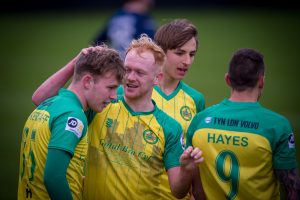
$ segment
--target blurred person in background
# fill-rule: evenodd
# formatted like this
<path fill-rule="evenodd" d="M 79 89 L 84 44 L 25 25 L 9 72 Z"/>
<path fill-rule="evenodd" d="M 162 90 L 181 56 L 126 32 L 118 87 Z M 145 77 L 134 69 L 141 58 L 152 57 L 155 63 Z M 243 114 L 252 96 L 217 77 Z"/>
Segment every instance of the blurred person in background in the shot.
<path fill-rule="evenodd" d="M 108 21 L 104 27 L 99 33 L 93 42 L 95 46 L 103 42 L 109 45 L 120 52 L 121 56 L 124 58 L 124 54 L 131 41 L 140 37 L 141 34 L 145 33 L 151 38 L 153 38 L 156 30 L 156 24 L 154 18 L 150 15 L 150 11 L 154 6 L 156 0 L 124 0 L 123 7 L 114 13 Z"/>
<path fill-rule="evenodd" d="M 299 193 L 300 185 L 297 167 L 294 133 L 290 123 L 284 116 L 265 108 L 258 102 L 262 94 L 265 82 L 265 67 L 263 55 L 256 50 L 244 48 L 235 52 L 230 62 L 228 71 L 225 75 L 225 80 L 227 84 L 231 89 L 230 97 L 217 104 L 212 106 L 197 114 L 190 125 L 187 134 L 187 145 L 191 145 L 194 147 L 201 147 L 206 161 L 198 167 L 201 174 L 201 180 L 205 193 L 207 199 L 249 199 L 253 200 L 270 199 L 280 199 L 280 183 L 282 187 L 287 200 L 300 200 Z"/>

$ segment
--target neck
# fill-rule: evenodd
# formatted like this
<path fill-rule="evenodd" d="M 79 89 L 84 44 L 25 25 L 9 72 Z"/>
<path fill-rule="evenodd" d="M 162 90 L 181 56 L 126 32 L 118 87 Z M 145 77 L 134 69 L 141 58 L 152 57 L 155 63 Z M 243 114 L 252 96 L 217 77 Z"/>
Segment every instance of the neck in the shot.
<path fill-rule="evenodd" d="M 83 94 L 81 93 L 83 92 L 79 92 L 80 90 L 76 85 L 72 84 L 68 87 L 68 90 L 72 91 L 77 97 L 81 103 L 83 110 L 86 111 L 87 109 L 87 103 L 85 99 Z"/>
<path fill-rule="evenodd" d="M 241 91 L 242 92 L 234 90 L 231 91 L 231 95 L 229 99 L 230 101 L 237 102 L 257 102 L 259 99 L 261 94 L 261 90 L 259 89 L 247 89 L 249 90 Z"/>
<path fill-rule="evenodd" d="M 143 3 L 139 1 L 134 1 L 136 2 L 130 2 L 125 5 L 124 4 L 124 9 L 130 12 L 139 13 L 146 13 L 148 10 L 148 6 Z"/>
<path fill-rule="evenodd" d="M 149 98 L 145 100 L 138 99 L 134 99 L 126 98 L 126 96 L 124 96 L 125 101 L 130 108 L 135 112 L 149 112 L 153 110 L 154 109 L 154 105 L 151 99 L 152 98 Z"/>
<path fill-rule="evenodd" d="M 159 83 L 159 88 L 167 95 L 169 95 L 175 91 L 180 81 L 180 80 L 168 78 L 166 77 L 164 77 Z"/>

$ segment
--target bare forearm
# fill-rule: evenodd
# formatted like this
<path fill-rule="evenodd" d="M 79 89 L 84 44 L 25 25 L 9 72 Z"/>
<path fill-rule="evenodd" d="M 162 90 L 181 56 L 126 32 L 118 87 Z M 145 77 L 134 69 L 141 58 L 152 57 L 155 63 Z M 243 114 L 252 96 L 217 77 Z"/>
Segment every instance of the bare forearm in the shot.
<path fill-rule="evenodd" d="M 300 182 L 299 177 L 297 171 L 297 169 L 293 169 L 289 170 L 276 170 L 276 174 L 281 183 L 282 186 L 286 196 L 286 199 L 293 200 L 298 200 L 300 197 Z"/>
<path fill-rule="evenodd" d="M 38 105 L 48 98 L 56 95 L 59 89 L 60 88 L 64 86 L 71 77 L 73 75 L 74 67 L 77 58 L 73 58 L 68 64 L 51 76 L 44 82 L 38 88 L 34 93 L 32 97 L 32 99 L 33 103 L 37 106 Z"/>
<path fill-rule="evenodd" d="M 176 167 L 168 170 L 169 178 L 169 182 L 171 190 L 173 194 L 176 198 L 182 198 L 186 196 L 190 189 L 192 181 L 193 173 L 192 171 L 183 170 L 181 167 Z"/>
<path fill-rule="evenodd" d="M 202 156 L 202 151 L 201 151 L 197 148 L 194 149 L 193 147 L 189 146 L 182 154 L 180 157 L 180 167 L 175 167 L 168 170 L 168 174 L 170 185 L 171 190 L 174 195 L 178 198 L 183 198 L 189 191 L 195 171 L 196 170 L 198 169 L 198 164 L 202 162 L 203 162 L 204 158 Z"/>
<path fill-rule="evenodd" d="M 192 193 L 195 199 L 196 200 L 204 200 L 206 199 L 204 191 L 201 180 L 201 175 L 200 177 L 199 169 L 196 169 L 194 172 L 194 174 L 192 182 Z"/>

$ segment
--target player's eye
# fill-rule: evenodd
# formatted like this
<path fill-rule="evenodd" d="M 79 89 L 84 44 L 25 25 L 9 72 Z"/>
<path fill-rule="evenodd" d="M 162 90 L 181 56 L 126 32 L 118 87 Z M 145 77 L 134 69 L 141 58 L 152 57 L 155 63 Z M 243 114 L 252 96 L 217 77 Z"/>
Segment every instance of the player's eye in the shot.
<path fill-rule="evenodd" d="M 190 57 L 195 57 L 195 53 L 190 53 Z"/>
<path fill-rule="evenodd" d="M 176 52 L 175 54 L 180 56 L 184 54 L 184 52 Z"/>

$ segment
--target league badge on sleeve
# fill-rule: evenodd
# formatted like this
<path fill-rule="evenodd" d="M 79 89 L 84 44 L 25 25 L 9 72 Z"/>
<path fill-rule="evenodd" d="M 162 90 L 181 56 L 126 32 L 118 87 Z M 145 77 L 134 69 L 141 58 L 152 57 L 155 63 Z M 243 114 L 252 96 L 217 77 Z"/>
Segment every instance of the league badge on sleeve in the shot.
<path fill-rule="evenodd" d="M 183 149 L 184 151 L 186 147 L 184 139 L 184 134 L 182 133 L 180 138 L 180 142 Z"/>
<path fill-rule="evenodd" d="M 73 117 L 68 117 L 68 118 L 65 130 L 67 130 L 73 132 L 79 139 L 82 135 L 82 134 L 84 126 L 82 121 L 77 118 Z"/>
<path fill-rule="evenodd" d="M 206 117 L 205 119 L 205 123 L 209 124 L 210 123 L 212 122 L 212 117 Z"/>
<path fill-rule="evenodd" d="M 292 133 L 291 132 L 288 138 L 288 142 L 289 148 L 295 148 L 295 143 L 294 134 Z"/>

